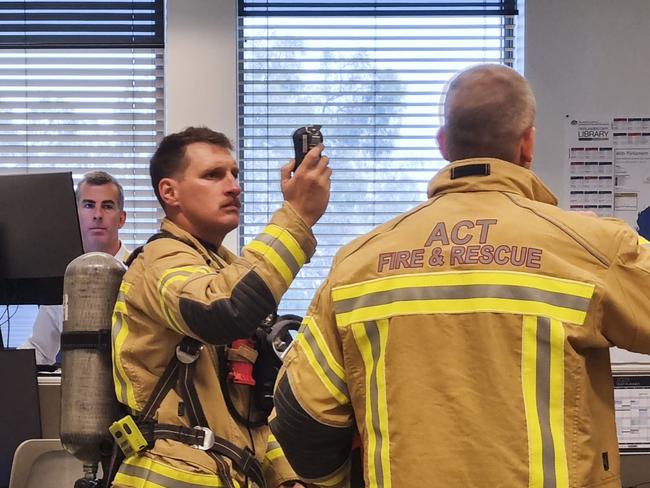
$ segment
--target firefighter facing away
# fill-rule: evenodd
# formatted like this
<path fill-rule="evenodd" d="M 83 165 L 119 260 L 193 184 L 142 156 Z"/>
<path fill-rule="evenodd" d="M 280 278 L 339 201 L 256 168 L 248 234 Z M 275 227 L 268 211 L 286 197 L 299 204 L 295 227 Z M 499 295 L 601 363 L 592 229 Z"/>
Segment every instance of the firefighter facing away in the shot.
<path fill-rule="evenodd" d="M 258 236 L 243 248 L 241 258 L 234 255 L 222 245 L 223 238 L 240 223 L 240 189 L 237 166 L 228 137 L 207 128 L 192 127 L 164 138 L 151 160 L 150 169 L 153 187 L 165 213 L 160 232 L 134 255 L 121 285 L 113 317 L 113 363 L 115 388 L 118 400 L 126 406 L 148 445 L 145 449 L 125 457 L 114 479 L 114 487 L 238 487 L 253 483 L 271 488 L 293 485 L 297 477 L 289 467 L 278 444 L 270 437 L 265 415 L 252 400 L 253 387 L 238 376 L 228 376 L 231 364 L 254 364 L 258 351 L 250 344 L 226 350 L 223 346 L 251 337 L 260 323 L 271 313 L 303 264 L 311 258 L 316 244 L 311 229 L 325 211 L 329 198 L 331 169 L 320 145 L 310 151 L 293 176 L 291 161 L 281 169 L 281 187 L 285 202 Z"/>
<path fill-rule="evenodd" d="M 427 201 L 339 250 L 329 276 L 313 300 L 294 346 L 287 355 L 275 389 L 275 416 L 269 424 L 293 468 L 304 479 L 330 488 L 344 483 L 353 433 L 359 430 L 364 449 L 364 474 L 366 487 L 447 486 L 496 487 L 619 487 L 619 458 L 615 425 L 609 347 L 613 344 L 632 351 L 650 353 L 650 248 L 630 226 L 613 219 L 601 219 L 560 210 L 555 197 L 531 170 L 535 136 L 535 99 L 527 81 L 512 69 L 498 65 L 480 65 L 459 73 L 449 84 L 444 106 L 444 125 L 437 136 L 442 154 L 450 163 L 430 181 Z"/>

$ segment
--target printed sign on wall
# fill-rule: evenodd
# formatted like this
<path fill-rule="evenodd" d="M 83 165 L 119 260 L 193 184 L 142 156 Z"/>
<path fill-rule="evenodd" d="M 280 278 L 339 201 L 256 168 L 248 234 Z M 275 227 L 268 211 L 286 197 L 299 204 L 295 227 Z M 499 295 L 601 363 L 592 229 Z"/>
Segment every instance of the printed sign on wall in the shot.
<path fill-rule="evenodd" d="M 650 117 L 626 117 L 618 116 L 589 119 L 573 118 L 569 116 L 567 120 L 567 163 L 569 167 L 569 207 L 573 210 L 591 210 L 601 216 L 613 216 L 626 221 L 642 235 L 650 240 Z"/>

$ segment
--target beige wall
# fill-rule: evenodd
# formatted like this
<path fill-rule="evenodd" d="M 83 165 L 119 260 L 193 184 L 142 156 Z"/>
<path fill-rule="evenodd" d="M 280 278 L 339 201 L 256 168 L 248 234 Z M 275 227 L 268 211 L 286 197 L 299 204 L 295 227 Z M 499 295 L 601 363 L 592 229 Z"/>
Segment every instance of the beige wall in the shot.
<path fill-rule="evenodd" d="M 533 168 L 559 197 L 563 206 L 566 202 L 565 144 L 564 125 L 566 116 L 590 117 L 617 113 L 635 115 L 650 115 L 650 33 L 650 0 L 526 0 L 525 76 L 530 80 L 537 97 L 538 107 L 538 145 Z"/>
<path fill-rule="evenodd" d="M 566 192 L 564 122 L 567 115 L 591 117 L 613 113 L 650 115 L 650 28 L 650 0 L 525 0 L 524 70 L 536 93 L 538 104 L 538 143 L 534 169 L 558 196 L 564 206 Z M 236 144 L 237 106 L 236 0 L 167 0 L 167 42 L 166 105 L 167 131 L 174 131 L 191 124 L 205 124 L 228 134 Z M 628 465 L 628 483 L 646 479 L 638 466 L 631 464 L 634 458 L 625 458 Z M 229 235 L 227 244 L 232 250 L 237 248 L 237 236 Z"/>
<path fill-rule="evenodd" d="M 166 133 L 174 132 L 191 125 L 205 125 L 228 135 L 233 143 L 237 145 L 237 61 L 236 28 L 237 0 L 167 0 L 166 23 L 165 111 L 166 115 Z M 226 237 L 224 244 L 233 251 L 238 250 L 236 229 Z"/>
<path fill-rule="evenodd" d="M 650 0 L 525 0 L 525 75 L 530 80 L 538 100 L 538 143 L 534 168 L 564 205 L 566 192 L 564 123 L 566 115 L 591 116 L 611 113 L 650 114 L 650 56 L 646 47 L 650 45 Z M 191 124 L 204 124 L 224 132 L 237 142 L 237 89 L 236 0 L 167 0 L 166 103 L 166 132 L 178 130 Z M 227 237 L 227 244 L 232 250 L 237 248 L 236 232 Z"/>

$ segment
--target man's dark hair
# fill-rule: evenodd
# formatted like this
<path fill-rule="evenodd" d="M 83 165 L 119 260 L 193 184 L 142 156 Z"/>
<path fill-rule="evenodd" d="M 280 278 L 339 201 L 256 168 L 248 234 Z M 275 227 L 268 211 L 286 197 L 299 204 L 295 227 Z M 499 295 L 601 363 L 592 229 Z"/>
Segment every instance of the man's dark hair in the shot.
<path fill-rule="evenodd" d="M 111 175 L 104 171 L 92 171 L 85 174 L 77 186 L 75 192 L 77 203 L 80 204 L 80 192 L 83 184 L 94 186 L 101 186 L 109 184 L 112 184 L 117 188 L 118 198 L 117 204 L 120 211 L 124 210 L 124 193 L 122 185 Z"/>
<path fill-rule="evenodd" d="M 158 188 L 159 182 L 164 178 L 172 177 L 183 171 L 186 163 L 185 156 L 186 147 L 191 144 L 201 142 L 209 144 L 229 150 L 233 150 L 232 144 L 228 137 L 222 133 L 214 131 L 206 127 L 188 127 L 182 131 L 165 136 L 150 160 L 150 172 L 151 182 L 156 196 L 160 204 L 164 209 L 164 205 Z"/>

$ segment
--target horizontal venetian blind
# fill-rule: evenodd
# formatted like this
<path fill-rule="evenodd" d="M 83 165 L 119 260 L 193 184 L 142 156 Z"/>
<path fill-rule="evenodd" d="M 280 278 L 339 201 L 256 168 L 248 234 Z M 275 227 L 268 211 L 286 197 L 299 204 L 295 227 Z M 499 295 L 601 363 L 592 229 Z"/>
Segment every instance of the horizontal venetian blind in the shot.
<path fill-rule="evenodd" d="M 164 0 L 65 1 L 53 0 L 31 1 L 0 1 L 0 174 L 72 171 L 75 186 L 87 171 L 104 170 L 115 176 L 124 187 L 127 221 L 119 236 L 128 247 L 135 248 L 156 231 L 161 213 L 149 181 L 148 161 L 164 132 L 164 35 Z M 35 307 L 13 307 L 0 313 L 3 334 L 13 346 L 22 344 L 31 331 Z M 6 329 L 7 316 L 11 316 L 11 332 Z"/>
<path fill-rule="evenodd" d="M 107 46 L 114 47 L 119 46 L 162 47 L 164 27 L 163 18 L 164 0 L 117 0 L 109 1 L 87 0 L 32 0 L 14 1 L 0 0 L 0 44 L 9 47 L 62 47 Z"/>
<path fill-rule="evenodd" d="M 282 201 L 279 185 L 279 167 L 292 157 L 291 132 L 302 125 L 320 124 L 333 173 L 331 200 L 327 211 L 314 230 L 318 240 L 317 252 L 311 263 L 303 269 L 282 301 L 281 307 L 284 312 L 303 314 L 330 267 L 332 257 L 340 247 L 359 235 L 424 201 L 428 179 L 445 164 L 438 150 L 435 135 L 440 125 L 441 97 L 446 83 L 457 71 L 477 63 L 497 63 L 512 64 L 514 48 L 514 17 L 505 14 L 483 15 L 427 15 L 410 11 L 411 15 L 389 16 L 312 16 L 309 5 L 340 7 L 344 2 L 307 3 L 292 6 L 294 16 L 248 15 L 239 18 L 239 156 L 243 193 L 243 218 L 240 235 L 242 247 L 259 232 Z M 514 5 L 505 2 L 371 2 L 375 5 L 459 5 L 501 4 L 504 12 L 514 12 Z M 240 13 L 264 3 L 272 9 L 289 2 L 262 2 L 240 1 Z"/>
<path fill-rule="evenodd" d="M 239 4 L 239 16 L 354 16 L 399 16 L 403 15 L 414 16 L 439 15 L 445 16 L 466 15 L 516 15 L 516 0 L 493 0 L 471 1 L 464 0 L 412 1 L 379 0 L 369 1 L 324 0 L 316 2 L 303 2 L 299 4 L 290 0 L 279 1 L 267 0 L 241 0 Z"/>
<path fill-rule="evenodd" d="M 124 187 L 127 221 L 120 233 L 121 238 L 130 248 L 142 242 L 155 232 L 161 212 L 150 185 L 148 167 L 148 161 L 164 131 L 163 103 L 163 53 L 161 49 L 119 49 L 0 50 L 0 173 L 72 171 L 75 184 L 90 170 L 104 170 L 116 177 Z"/>

